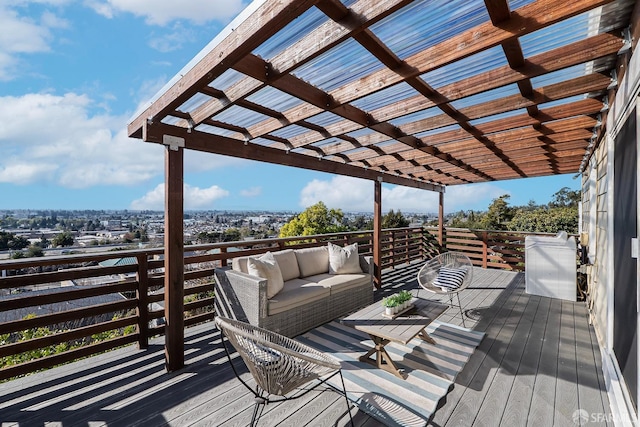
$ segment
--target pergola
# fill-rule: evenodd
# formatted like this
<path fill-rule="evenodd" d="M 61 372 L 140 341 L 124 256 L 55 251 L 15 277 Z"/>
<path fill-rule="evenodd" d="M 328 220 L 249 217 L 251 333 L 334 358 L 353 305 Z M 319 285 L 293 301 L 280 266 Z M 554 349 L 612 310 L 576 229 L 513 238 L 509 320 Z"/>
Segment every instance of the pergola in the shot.
<path fill-rule="evenodd" d="M 606 112 L 625 69 L 629 49 L 638 37 L 638 9 L 634 0 L 483 0 L 255 0 L 140 111 L 128 126 L 129 136 L 166 145 L 165 283 L 167 368 L 172 371 L 183 366 L 183 149 L 190 149 L 367 179 L 374 182 L 374 264 L 380 265 L 381 182 L 440 192 L 440 227 L 441 231 L 444 187 L 451 185 L 581 172 L 603 135 Z"/>

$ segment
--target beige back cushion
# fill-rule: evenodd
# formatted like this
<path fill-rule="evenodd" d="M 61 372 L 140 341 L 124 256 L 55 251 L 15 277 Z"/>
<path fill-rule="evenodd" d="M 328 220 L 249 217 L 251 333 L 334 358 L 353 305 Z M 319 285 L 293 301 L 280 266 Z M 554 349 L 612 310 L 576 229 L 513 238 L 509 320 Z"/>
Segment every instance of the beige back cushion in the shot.
<path fill-rule="evenodd" d="M 247 263 L 248 257 L 244 256 L 246 257 L 237 257 L 232 259 L 232 269 L 243 273 L 248 273 Z"/>
<path fill-rule="evenodd" d="M 272 253 L 280 269 L 284 281 L 295 279 L 300 277 L 300 271 L 295 253 L 292 249 L 275 252 Z"/>
<path fill-rule="evenodd" d="M 300 272 L 300 277 L 306 277 L 324 273 L 328 273 L 329 267 L 329 255 L 327 246 L 320 247 L 317 247 L 301 249 L 297 249 L 294 251 L 296 256 Z"/>
<path fill-rule="evenodd" d="M 267 279 L 267 298 L 270 299 L 283 289 L 284 283 L 282 275 L 279 266 L 271 252 L 267 252 L 259 258 L 249 258 L 247 261 L 248 274 L 262 278 Z"/>
<path fill-rule="evenodd" d="M 357 243 L 341 247 L 330 242 L 328 243 L 329 263 L 329 274 L 347 274 L 362 273 L 362 270 L 359 264 L 359 257 Z"/>

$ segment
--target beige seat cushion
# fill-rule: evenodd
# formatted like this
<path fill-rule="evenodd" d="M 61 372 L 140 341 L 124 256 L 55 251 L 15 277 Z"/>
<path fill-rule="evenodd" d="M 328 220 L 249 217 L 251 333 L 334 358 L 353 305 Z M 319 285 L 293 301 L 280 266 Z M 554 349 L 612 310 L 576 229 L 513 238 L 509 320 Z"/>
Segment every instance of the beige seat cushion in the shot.
<path fill-rule="evenodd" d="M 291 249 L 274 252 L 273 251 L 273 255 L 280 268 L 282 275 L 284 281 L 286 281 L 300 277 L 300 272 L 296 256 L 292 248 Z"/>
<path fill-rule="evenodd" d="M 342 274 L 363 273 L 359 263 L 359 257 L 357 243 L 341 247 L 330 242 L 328 243 L 329 263 L 329 274 Z"/>
<path fill-rule="evenodd" d="M 249 258 L 247 261 L 247 266 L 248 274 L 267 279 L 267 298 L 271 299 L 283 289 L 284 285 L 283 277 L 277 262 L 271 252 L 267 252 L 259 258 Z"/>
<path fill-rule="evenodd" d="M 336 275 L 326 273 L 328 274 L 320 274 L 305 278 L 307 280 L 314 282 L 323 287 L 331 289 L 331 293 L 339 292 L 353 288 L 359 287 L 365 284 L 371 284 L 371 275 L 363 273 L 357 274 L 344 274 Z M 373 293 L 373 286 L 372 288 L 371 287 Z"/>
<path fill-rule="evenodd" d="M 293 279 L 286 282 L 282 291 L 268 302 L 268 315 L 280 313 L 284 311 L 302 306 L 312 302 L 326 298 L 330 295 L 330 289 L 309 281 L 302 279 Z"/>
<path fill-rule="evenodd" d="M 329 270 L 329 254 L 326 246 L 316 247 L 301 249 L 297 249 L 294 251 L 296 256 L 300 272 L 300 277 L 302 278 L 318 274 L 327 273 Z"/>

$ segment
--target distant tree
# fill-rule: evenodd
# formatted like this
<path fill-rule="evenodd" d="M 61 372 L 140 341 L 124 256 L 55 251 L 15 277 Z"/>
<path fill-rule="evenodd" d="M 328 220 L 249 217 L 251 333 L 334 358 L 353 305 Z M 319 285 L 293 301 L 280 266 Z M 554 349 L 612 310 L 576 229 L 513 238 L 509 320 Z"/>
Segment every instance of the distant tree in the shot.
<path fill-rule="evenodd" d="M 578 225 L 579 219 L 576 207 L 559 207 L 549 208 L 543 207 L 532 211 L 519 209 L 509 224 L 509 230 L 519 231 L 538 232 L 556 233 L 560 231 L 565 231 L 573 234 L 578 232 Z"/>
<path fill-rule="evenodd" d="M 368 219 L 363 215 L 357 215 L 349 224 L 349 228 L 355 231 L 365 230 L 369 230 L 373 229 L 373 225 L 372 220 Z"/>
<path fill-rule="evenodd" d="M 222 240 L 223 242 L 227 242 L 240 241 L 241 239 L 241 233 L 239 229 L 235 228 L 232 228 L 225 230 L 223 234 L 222 235 Z"/>
<path fill-rule="evenodd" d="M 509 195 L 505 194 L 493 200 L 489 207 L 487 212 L 480 220 L 481 228 L 489 230 L 505 230 L 509 227 L 507 225 L 514 215 L 513 209 L 508 206 Z"/>
<path fill-rule="evenodd" d="M 581 195 L 580 191 L 576 190 L 575 191 L 571 190 L 567 187 L 564 187 L 554 194 L 552 200 L 549 204 L 550 207 L 577 207 L 581 200 Z"/>
<path fill-rule="evenodd" d="M 72 246 L 74 243 L 74 238 L 72 234 L 68 232 L 64 232 L 58 234 L 53 238 L 52 243 L 54 247 L 63 247 Z"/>
<path fill-rule="evenodd" d="M 18 236 L 14 233 L 0 231 L 0 250 L 5 250 L 9 249 L 14 250 L 20 250 L 25 248 L 29 246 L 29 241 L 25 238 L 21 236 Z"/>
<path fill-rule="evenodd" d="M 34 244 L 29 246 L 27 252 L 26 256 L 29 257 L 43 257 L 44 253 L 42 247 L 39 246 Z"/>
<path fill-rule="evenodd" d="M 306 236 L 310 235 L 330 233 L 345 231 L 348 229 L 342 223 L 344 215 L 340 209 L 328 209 L 324 203 L 321 201 L 311 206 L 293 218 L 282 227 L 279 233 L 280 237 Z"/>
<path fill-rule="evenodd" d="M 392 208 L 388 213 L 383 216 L 381 224 L 382 228 L 397 228 L 408 227 L 410 223 L 409 220 L 404 217 L 399 209 L 396 213 Z"/>
<path fill-rule="evenodd" d="M 11 259 L 21 259 L 26 257 L 25 253 L 21 251 L 16 251 L 11 254 Z"/>
<path fill-rule="evenodd" d="M 36 245 L 43 249 L 44 249 L 48 248 L 51 244 L 51 241 L 42 236 L 40 241 L 34 244 Z"/>

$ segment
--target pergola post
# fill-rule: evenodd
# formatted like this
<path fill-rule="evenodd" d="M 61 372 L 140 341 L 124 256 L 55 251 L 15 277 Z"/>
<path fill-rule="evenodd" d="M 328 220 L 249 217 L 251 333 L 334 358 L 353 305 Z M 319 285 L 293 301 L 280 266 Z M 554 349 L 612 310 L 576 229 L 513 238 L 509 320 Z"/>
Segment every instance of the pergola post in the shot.
<path fill-rule="evenodd" d="M 374 209 L 373 232 L 373 251 L 374 277 L 374 283 L 377 289 L 380 289 L 382 284 L 381 277 L 381 221 L 382 223 L 381 209 L 382 181 L 380 178 L 374 181 Z"/>
<path fill-rule="evenodd" d="M 183 168 L 184 148 L 173 146 L 167 146 L 165 156 L 165 225 L 164 248 L 164 266 L 165 270 L 164 285 L 165 311 L 165 359 L 166 371 L 171 372 L 184 367 L 184 286 L 184 252 L 183 229 Z"/>
<path fill-rule="evenodd" d="M 438 228 L 438 243 L 441 248 L 444 242 L 444 193 L 442 190 L 439 194 L 439 205 Z"/>

